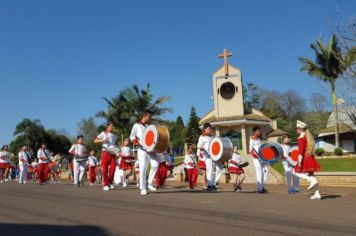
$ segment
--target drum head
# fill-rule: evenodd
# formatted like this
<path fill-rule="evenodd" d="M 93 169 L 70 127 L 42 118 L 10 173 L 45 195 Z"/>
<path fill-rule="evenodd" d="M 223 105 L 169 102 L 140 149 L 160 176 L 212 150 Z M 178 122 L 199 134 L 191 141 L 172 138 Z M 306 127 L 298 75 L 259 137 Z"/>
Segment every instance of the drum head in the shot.
<path fill-rule="evenodd" d="M 146 151 L 151 152 L 155 149 L 158 138 L 158 132 L 155 126 L 154 125 L 150 125 L 144 130 L 143 137 L 143 145 Z"/>
<path fill-rule="evenodd" d="M 212 160 L 216 161 L 220 159 L 223 151 L 223 145 L 220 138 L 213 138 L 211 142 L 210 143 L 209 148 L 209 152 Z"/>
<path fill-rule="evenodd" d="M 296 166 L 298 163 L 299 152 L 298 147 L 293 147 L 289 149 L 288 153 L 287 160 L 292 166 Z"/>
<path fill-rule="evenodd" d="M 283 152 L 282 148 L 277 144 L 271 143 L 264 143 L 266 144 L 262 144 L 259 150 L 259 159 L 267 164 L 272 165 L 278 162 L 280 159 Z"/>

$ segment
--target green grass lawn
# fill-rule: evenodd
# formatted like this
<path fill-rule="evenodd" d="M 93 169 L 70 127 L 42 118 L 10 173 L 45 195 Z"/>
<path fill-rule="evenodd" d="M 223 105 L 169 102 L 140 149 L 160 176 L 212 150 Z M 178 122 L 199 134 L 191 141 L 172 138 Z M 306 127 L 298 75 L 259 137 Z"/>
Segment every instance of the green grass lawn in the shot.
<path fill-rule="evenodd" d="M 319 164 L 320 162 L 321 167 L 321 171 L 326 172 L 356 172 L 356 158 L 338 158 L 336 159 L 318 159 Z M 284 170 L 281 162 L 276 163 L 278 164 L 273 165 L 273 168 L 279 172 L 280 173 L 284 175 Z"/>

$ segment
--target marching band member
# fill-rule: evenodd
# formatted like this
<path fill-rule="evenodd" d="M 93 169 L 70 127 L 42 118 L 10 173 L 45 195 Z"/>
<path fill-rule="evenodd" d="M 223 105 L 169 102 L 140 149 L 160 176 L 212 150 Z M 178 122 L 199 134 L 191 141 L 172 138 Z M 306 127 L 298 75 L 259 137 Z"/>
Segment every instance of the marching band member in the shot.
<path fill-rule="evenodd" d="M 9 169 L 11 168 L 10 161 L 10 156 L 9 149 L 8 145 L 4 145 L 1 150 L 0 153 L 0 183 L 2 183 L 7 180 L 9 173 Z"/>
<path fill-rule="evenodd" d="M 115 173 L 116 165 L 116 158 L 114 154 L 111 154 L 105 149 L 115 146 L 117 138 L 115 137 L 117 136 L 112 133 L 115 125 L 111 122 L 106 123 L 106 129 L 99 134 L 95 140 L 95 143 L 101 143 L 103 147 L 102 149 L 101 158 L 102 171 L 103 183 L 103 190 L 105 191 L 109 191 L 110 189 L 114 189 L 113 181 Z M 110 170 L 109 168 L 110 165 Z"/>
<path fill-rule="evenodd" d="M 190 189 L 194 189 L 196 187 L 197 183 L 198 174 L 197 167 L 196 158 L 193 152 L 193 147 L 191 144 L 188 148 L 188 151 L 186 155 L 185 156 L 184 163 L 185 167 L 187 170 L 187 172 L 189 184 Z"/>
<path fill-rule="evenodd" d="M 30 158 L 31 158 L 29 153 L 27 151 L 28 149 L 26 145 L 24 145 L 21 149 L 21 150 L 18 155 L 19 157 L 19 184 L 24 183 L 22 184 L 26 184 L 28 180 L 27 176 L 29 163 Z"/>
<path fill-rule="evenodd" d="M 295 168 L 295 175 L 300 178 L 304 179 L 310 183 L 308 190 L 315 189 L 314 194 L 309 199 L 316 200 L 320 200 L 321 196 L 319 190 L 318 182 L 314 175 L 314 172 L 320 171 L 320 166 L 315 158 L 314 154 L 315 148 L 315 144 L 313 136 L 307 128 L 307 124 L 301 121 L 297 120 L 297 133 L 299 134 L 298 141 L 298 150 L 299 154 L 298 158 L 299 160 L 298 164 Z"/>
<path fill-rule="evenodd" d="M 241 158 L 239 154 L 238 153 L 238 149 L 236 145 L 235 147 L 234 145 L 232 158 L 228 161 L 228 164 L 230 175 L 232 175 L 234 190 L 235 192 L 239 192 L 243 190 L 242 189 L 241 186 L 244 180 L 245 176 L 243 168 L 242 168 L 238 166 L 241 162 Z"/>
<path fill-rule="evenodd" d="M 203 175 L 203 186 L 204 190 L 210 191 L 214 190 L 214 183 L 213 166 L 213 162 L 208 152 L 210 142 L 211 142 L 212 138 L 211 133 L 212 135 L 212 131 L 211 124 L 207 123 L 206 122 L 203 126 L 202 134 L 200 135 L 197 146 L 197 155 L 199 158 L 199 168 L 201 168 Z"/>
<path fill-rule="evenodd" d="M 142 115 L 141 120 L 133 126 L 130 136 L 130 140 L 131 140 L 133 144 L 138 145 L 138 149 L 137 153 L 139 164 L 139 183 L 140 191 L 141 195 L 147 195 L 147 184 L 146 180 L 147 170 L 149 163 L 151 163 L 151 168 L 149 176 L 149 183 L 150 183 L 149 187 L 151 191 L 157 190 L 151 185 L 155 176 L 158 167 L 158 163 L 155 157 L 156 155 L 153 153 L 148 153 L 144 148 L 142 144 L 143 133 L 146 127 L 150 124 L 152 117 L 151 113 L 145 112 Z"/>
<path fill-rule="evenodd" d="M 297 176 L 293 175 L 293 167 L 287 160 L 288 152 L 290 148 L 290 135 L 286 134 L 282 136 L 282 145 L 283 151 L 282 164 L 285 171 L 286 181 L 287 179 L 288 192 L 289 194 L 298 193 L 299 191 L 299 179 Z M 294 177 L 293 180 L 293 187 L 292 184 L 292 176 Z"/>
<path fill-rule="evenodd" d="M 122 177 L 121 175 L 122 183 L 122 187 L 127 187 L 128 183 L 127 176 L 129 174 L 133 167 L 132 166 L 132 161 L 131 148 L 129 145 L 129 139 L 125 139 L 123 145 L 121 149 L 121 159 L 119 163 L 119 167 L 122 171 Z"/>
<path fill-rule="evenodd" d="M 165 184 L 165 180 L 166 182 L 168 168 L 167 164 L 169 156 L 170 150 L 170 148 L 167 148 L 167 151 L 163 153 L 158 153 L 157 156 L 159 160 L 159 164 L 156 176 L 156 187 L 159 188 L 163 187 Z"/>
<path fill-rule="evenodd" d="M 42 185 L 48 179 L 49 171 L 49 163 L 51 159 L 50 155 L 50 151 L 47 149 L 47 145 L 44 143 L 42 143 L 40 148 L 37 153 L 37 157 L 39 160 L 38 172 L 39 178 L 39 184 Z"/>
<path fill-rule="evenodd" d="M 91 150 L 88 158 L 89 174 L 89 178 L 90 186 L 93 186 L 95 184 L 96 178 L 96 167 L 98 162 L 96 157 L 95 154 L 94 150 Z"/>
<path fill-rule="evenodd" d="M 77 135 L 77 142 L 70 147 L 69 153 L 74 156 L 73 159 L 73 163 L 74 187 L 80 187 L 81 184 L 83 180 L 84 174 L 85 173 L 88 159 L 86 155 L 87 152 L 86 147 L 84 143 L 84 139 L 83 135 L 79 135 L 78 137 Z"/>
<path fill-rule="evenodd" d="M 256 177 L 257 187 L 257 191 L 260 193 L 266 193 L 267 191 L 265 188 L 265 184 L 267 179 L 268 173 L 268 166 L 259 159 L 258 154 L 259 149 L 261 145 L 261 131 L 260 127 L 255 126 L 257 127 L 253 127 L 253 135 L 250 139 L 249 150 L 249 152 L 252 157 L 253 162 L 255 167 Z"/>

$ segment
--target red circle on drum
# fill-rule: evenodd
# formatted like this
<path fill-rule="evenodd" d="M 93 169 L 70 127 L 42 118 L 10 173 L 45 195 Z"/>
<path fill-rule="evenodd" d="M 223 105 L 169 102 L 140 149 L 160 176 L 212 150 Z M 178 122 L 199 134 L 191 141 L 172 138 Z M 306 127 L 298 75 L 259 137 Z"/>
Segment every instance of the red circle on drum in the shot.
<path fill-rule="evenodd" d="M 146 134 L 145 138 L 145 142 L 147 146 L 152 146 L 154 142 L 155 135 L 153 131 L 151 130 L 149 130 Z"/>
<path fill-rule="evenodd" d="M 295 151 L 292 151 L 290 155 L 292 160 L 294 161 L 298 161 L 299 157 L 298 159 L 299 153 L 299 151 L 297 150 L 293 150 Z"/>
<path fill-rule="evenodd" d="M 214 142 L 212 145 L 212 152 L 214 156 L 217 156 L 220 152 L 221 148 L 219 143 L 218 142 Z"/>
<path fill-rule="evenodd" d="M 276 153 L 274 149 L 270 147 L 266 147 L 268 148 L 264 148 L 262 151 L 262 156 L 267 160 L 272 160 L 276 157 Z"/>

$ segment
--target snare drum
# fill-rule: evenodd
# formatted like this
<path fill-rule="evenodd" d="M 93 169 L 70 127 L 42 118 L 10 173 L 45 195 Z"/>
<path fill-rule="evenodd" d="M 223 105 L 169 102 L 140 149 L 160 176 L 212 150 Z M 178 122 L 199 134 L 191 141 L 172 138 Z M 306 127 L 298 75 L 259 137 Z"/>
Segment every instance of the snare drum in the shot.
<path fill-rule="evenodd" d="M 170 137 L 168 129 L 164 126 L 156 125 L 150 125 L 144 130 L 142 144 L 144 148 L 147 152 L 153 152 L 162 153 L 166 151 L 170 144 L 169 143 Z"/>
<path fill-rule="evenodd" d="M 295 166 L 298 164 L 299 158 L 299 151 L 297 146 L 293 146 L 295 147 L 292 147 L 288 150 L 287 161 L 290 165 Z"/>
<path fill-rule="evenodd" d="M 283 154 L 283 150 L 281 146 L 279 144 L 275 143 L 263 143 L 259 149 L 258 154 L 260 160 L 265 163 L 269 165 L 272 165 L 278 162 L 281 158 Z"/>
<path fill-rule="evenodd" d="M 115 154 L 120 153 L 120 148 L 118 146 L 114 145 L 111 146 L 105 149 L 106 151 L 112 155 L 117 155 Z"/>
<path fill-rule="evenodd" d="M 209 145 L 209 152 L 210 156 L 213 161 L 221 161 L 222 163 L 226 162 L 230 159 L 231 159 L 233 152 L 233 145 L 230 139 L 228 138 L 224 138 L 216 137 L 212 139 Z"/>

